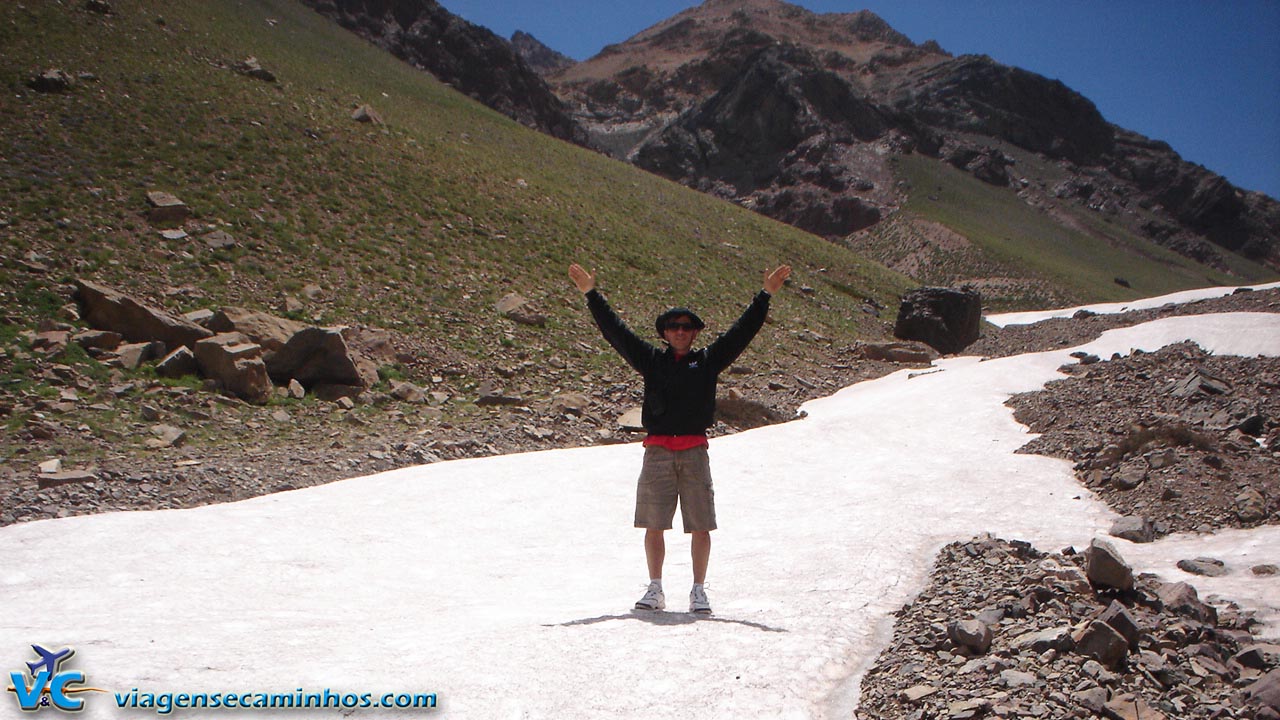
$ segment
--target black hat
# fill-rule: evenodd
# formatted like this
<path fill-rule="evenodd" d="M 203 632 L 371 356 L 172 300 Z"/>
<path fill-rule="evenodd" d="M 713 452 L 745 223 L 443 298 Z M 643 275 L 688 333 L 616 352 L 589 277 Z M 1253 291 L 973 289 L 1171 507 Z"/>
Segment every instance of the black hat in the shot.
<path fill-rule="evenodd" d="M 695 328 L 700 330 L 706 327 L 703 321 L 693 312 L 687 308 L 683 307 L 674 307 L 659 315 L 656 320 L 655 325 L 656 330 L 659 336 L 662 336 L 666 323 L 673 318 L 683 316 L 687 316 Z"/>

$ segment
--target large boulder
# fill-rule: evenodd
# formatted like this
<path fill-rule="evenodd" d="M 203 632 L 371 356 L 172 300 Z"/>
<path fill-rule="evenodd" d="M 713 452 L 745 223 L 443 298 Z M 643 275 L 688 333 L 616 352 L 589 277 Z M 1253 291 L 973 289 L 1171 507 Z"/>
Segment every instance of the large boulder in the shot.
<path fill-rule="evenodd" d="M 305 323 L 295 321 L 238 307 L 225 307 L 215 313 L 207 323 L 208 328 L 218 333 L 241 332 L 253 342 L 260 345 L 268 352 L 276 352 L 283 348 L 292 336 L 308 327 Z"/>
<path fill-rule="evenodd" d="M 284 386 L 295 379 L 308 388 L 320 385 L 336 385 L 368 388 L 378 382 L 377 368 L 373 363 L 350 350 L 341 329 L 333 328 L 306 327 L 293 335 L 280 349 L 266 358 L 267 370 L 272 379 Z"/>
<path fill-rule="evenodd" d="M 1125 562 L 1112 544 L 1106 541 L 1095 538 L 1085 553 L 1086 573 L 1089 580 L 1094 586 L 1112 588 L 1123 590 L 1131 590 L 1134 586 L 1134 577 L 1132 568 Z"/>
<path fill-rule="evenodd" d="M 204 377 L 216 380 L 223 389 L 249 402 L 265 403 L 272 395 L 272 384 L 261 356 L 263 349 L 240 333 L 222 333 L 195 343 L 194 354 Z"/>
<path fill-rule="evenodd" d="M 1217 613 L 1216 609 L 1200 600 L 1194 587 L 1184 582 L 1176 583 L 1162 583 L 1157 590 L 1157 598 L 1166 609 L 1176 613 L 1191 617 L 1204 623 L 1215 624 L 1217 620 Z"/>
<path fill-rule="evenodd" d="M 94 328 L 116 332 L 131 342 L 137 343 L 158 340 L 164 343 L 167 348 L 174 349 L 181 346 L 193 347 L 198 341 L 213 335 L 211 331 L 198 325 L 149 306 L 110 288 L 85 280 L 76 280 L 76 298 L 80 304 L 83 318 Z"/>
<path fill-rule="evenodd" d="M 982 308 L 981 296 L 976 290 L 966 287 L 958 289 L 933 287 L 926 287 L 911 291 L 903 296 L 893 334 L 899 339 L 924 342 L 945 355 L 957 353 L 978 339 Z"/>

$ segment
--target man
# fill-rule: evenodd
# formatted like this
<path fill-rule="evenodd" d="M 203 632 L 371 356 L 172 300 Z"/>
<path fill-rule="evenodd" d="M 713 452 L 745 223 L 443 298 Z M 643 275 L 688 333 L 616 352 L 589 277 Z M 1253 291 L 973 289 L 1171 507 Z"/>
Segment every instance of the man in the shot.
<path fill-rule="evenodd" d="M 685 533 L 690 534 L 694 582 L 690 595 L 690 612 L 711 613 L 704 585 L 710 554 L 710 531 L 716 529 L 713 488 L 709 469 L 707 429 L 713 424 L 717 378 L 744 350 L 765 322 L 771 297 L 789 277 L 792 268 L 784 265 L 765 273 L 763 287 L 735 325 L 704 349 L 693 351 L 693 345 L 705 324 L 688 308 L 675 307 L 658 316 L 655 328 L 667 347 L 659 348 L 638 337 L 614 312 L 596 288 L 596 277 L 575 263 L 569 266 L 569 277 L 587 300 L 589 309 L 606 340 L 645 379 L 642 424 L 648 434 L 644 441 L 645 455 L 637 490 L 635 526 L 646 529 L 644 544 L 650 580 L 647 591 L 634 607 L 645 610 L 661 610 L 666 608 L 661 576 L 665 557 L 665 531 L 671 528 L 678 498 Z"/>

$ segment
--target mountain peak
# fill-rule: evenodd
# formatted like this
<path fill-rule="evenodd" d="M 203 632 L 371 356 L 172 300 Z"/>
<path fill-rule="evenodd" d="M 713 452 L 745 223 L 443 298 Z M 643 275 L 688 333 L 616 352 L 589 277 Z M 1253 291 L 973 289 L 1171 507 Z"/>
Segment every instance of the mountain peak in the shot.
<path fill-rule="evenodd" d="M 511 37 L 510 42 L 515 50 L 534 71 L 540 75 L 546 75 L 560 71 L 575 64 L 575 60 L 549 47 L 530 34 L 518 29 Z"/>
<path fill-rule="evenodd" d="M 910 47 L 914 44 L 904 35 L 896 31 L 884 20 L 867 9 L 852 13 L 816 13 L 800 6 L 780 0 L 705 0 L 702 4 L 684 11 L 638 34 L 634 39 L 663 35 L 674 27 L 687 26 L 690 21 L 710 31 L 718 30 L 722 32 L 734 27 L 754 30 L 775 36 L 780 40 L 801 44 L 857 41 L 877 42 Z"/>

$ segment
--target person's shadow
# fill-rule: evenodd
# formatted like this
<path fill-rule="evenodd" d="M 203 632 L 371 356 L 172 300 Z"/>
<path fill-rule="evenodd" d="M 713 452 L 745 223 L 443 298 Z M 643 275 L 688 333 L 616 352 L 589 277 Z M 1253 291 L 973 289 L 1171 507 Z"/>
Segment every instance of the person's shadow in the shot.
<path fill-rule="evenodd" d="M 645 622 L 655 625 L 668 626 L 713 622 L 739 624 L 766 632 L 789 632 L 785 629 L 774 627 L 756 622 L 692 613 L 653 611 L 646 610 L 612 615 L 606 615 L 569 621 L 561 623 L 544 624 L 543 627 L 566 627 L 596 624 L 611 621 L 626 621 L 631 620 Z"/>

